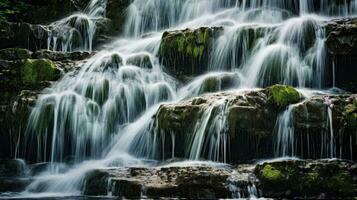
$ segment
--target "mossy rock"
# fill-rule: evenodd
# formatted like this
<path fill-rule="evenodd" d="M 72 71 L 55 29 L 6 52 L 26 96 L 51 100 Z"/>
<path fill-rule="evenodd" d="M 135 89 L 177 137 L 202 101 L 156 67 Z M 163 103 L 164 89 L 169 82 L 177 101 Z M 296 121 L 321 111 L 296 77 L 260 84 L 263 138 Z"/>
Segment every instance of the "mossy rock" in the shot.
<path fill-rule="evenodd" d="M 343 114 L 346 118 L 347 124 L 348 127 L 353 130 L 357 130 L 357 101 L 355 101 L 350 103 L 345 106 Z"/>
<path fill-rule="evenodd" d="M 7 60 L 11 60 L 26 59 L 31 57 L 32 52 L 26 49 L 18 48 L 7 48 L 9 49 L 4 49 L 0 50 L 0 59 Z"/>
<path fill-rule="evenodd" d="M 256 165 L 255 173 L 259 181 L 258 188 L 262 189 L 266 197 L 290 198 L 299 197 L 317 197 L 323 193 L 329 198 L 338 197 L 353 197 L 357 195 L 356 173 L 352 170 L 356 169 L 355 164 L 338 160 L 317 160 L 313 161 L 305 160 L 289 160 L 287 161 L 279 161 L 260 164 Z"/>
<path fill-rule="evenodd" d="M 188 29 L 176 31 L 165 32 L 162 37 L 160 45 L 159 54 L 160 59 L 163 63 L 170 71 L 176 75 L 188 75 L 199 74 L 206 71 L 207 60 L 209 60 L 208 55 L 210 51 L 212 45 L 212 41 L 220 35 L 220 32 L 224 29 L 221 27 L 201 27 L 197 29 Z"/>
<path fill-rule="evenodd" d="M 278 183 L 282 181 L 284 178 L 282 172 L 276 169 L 269 164 L 268 164 L 262 169 L 261 174 L 261 176 L 262 180 L 269 181 L 274 183 Z"/>
<path fill-rule="evenodd" d="M 36 85 L 40 83 L 41 82 L 47 81 L 51 81 L 55 79 L 57 71 L 56 69 L 56 65 L 51 61 L 46 59 L 26 59 L 24 60 L 18 61 L 17 64 L 20 68 L 21 72 L 21 80 L 23 84 L 28 85 Z"/>
<path fill-rule="evenodd" d="M 283 109 L 284 108 L 291 104 L 297 103 L 301 100 L 299 92 L 292 87 L 291 86 L 279 85 L 275 85 L 265 89 L 264 93 L 265 92 L 268 96 L 268 101 L 272 106 Z"/>

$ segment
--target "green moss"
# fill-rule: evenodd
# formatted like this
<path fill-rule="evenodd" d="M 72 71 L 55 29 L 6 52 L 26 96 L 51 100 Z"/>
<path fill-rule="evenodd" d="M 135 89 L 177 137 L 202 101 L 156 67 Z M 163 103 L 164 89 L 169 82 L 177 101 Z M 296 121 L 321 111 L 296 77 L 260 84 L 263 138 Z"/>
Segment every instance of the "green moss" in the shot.
<path fill-rule="evenodd" d="M 10 48 L 6 49 L 0 50 L 0 59 L 9 60 L 15 60 L 22 59 L 26 59 L 31 57 L 31 52 L 29 50 L 20 48 Z"/>
<path fill-rule="evenodd" d="M 21 73 L 21 79 L 24 85 L 25 84 L 37 84 L 43 81 L 50 81 L 54 79 L 55 77 L 56 68 L 55 64 L 51 61 L 46 59 L 39 59 L 37 60 L 28 59 L 24 60 L 17 63 L 20 65 Z"/>
<path fill-rule="evenodd" d="M 219 80 L 217 78 L 213 77 L 210 77 L 205 80 L 204 81 L 201 87 L 200 88 L 200 93 L 213 92 L 217 91 L 219 87 Z"/>
<path fill-rule="evenodd" d="M 337 174 L 328 179 L 327 180 L 327 185 L 330 190 L 340 195 L 345 196 L 350 196 L 355 194 L 355 188 L 356 186 L 352 178 L 349 174 L 343 173 L 339 173 L 341 174 Z"/>
<path fill-rule="evenodd" d="M 308 173 L 304 176 L 302 180 L 303 180 L 303 185 L 301 186 L 305 189 L 309 190 L 308 188 L 316 186 L 317 181 L 318 183 L 319 178 L 319 174 L 315 172 L 312 172 Z"/>
<path fill-rule="evenodd" d="M 283 179 L 284 178 L 282 172 L 276 169 L 269 164 L 268 164 L 264 166 L 264 167 L 261 171 L 261 177 L 264 181 L 268 181 L 274 183 L 281 182 Z"/>
<path fill-rule="evenodd" d="M 355 130 L 357 127 L 357 102 L 356 102 L 349 104 L 345 106 L 344 113 L 344 114 L 346 118 L 347 124 L 348 122 L 348 127 Z"/>
<path fill-rule="evenodd" d="M 293 87 L 281 85 L 275 85 L 266 89 L 266 92 L 268 96 L 268 99 L 269 103 L 276 107 L 280 108 L 284 108 L 289 105 L 300 101 L 300 95 Z"/>

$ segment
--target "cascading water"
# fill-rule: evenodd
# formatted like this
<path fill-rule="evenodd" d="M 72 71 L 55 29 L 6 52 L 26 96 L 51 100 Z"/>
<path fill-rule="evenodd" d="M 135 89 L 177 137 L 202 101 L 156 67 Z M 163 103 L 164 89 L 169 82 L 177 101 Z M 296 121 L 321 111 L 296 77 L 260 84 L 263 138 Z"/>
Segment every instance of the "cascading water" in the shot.
<path fill-rule="evenodd" d="M 323 0 L 318 4 L 308 0 L 275 0 L 271 1 L 257 0 L 172 0 L 134 0 L 127 10 L 128 15 L 123 36 L 87 61 L 80 70 L 67 75 L 40 96 L 31 114 L 28 124 L 25 138 L 19 150 L 19 157 L 27 158 L 36 157 L 34 161 L 65 162 L 69 159 L 75 163 L 72 169 L 64 173 L 57 172 L 53 175 L 45 174 L 36 178 L 34 182 L 27 188 L 26 194 L 33 192 L 48 192 L 56 194 L 80 195 L 83 182 L 83 176 L 88 170 L 97 168 L 138 166 L 147 164 L 143 158 L 156 159 L 167 159 L 166 153 L 156 149 L 167 149 L 161 141 L 171 140 L 169 149 L 173 149 L 169 158 L 175 158 L 175 136 L 173 131 L 170 139 L 161 137 L 153 116 L 162 104 L 168 102 L 176 102 L 205 93 L 233 89 L 262 87 L 278 83 L 301 87 L 320 89 L 324 87 L 325 70 L 324 65 L 325 58 L 323 21 L 332 16 L 344 16 L 357 14 L 357 0 L 337 4 Z M 157 56 L 163 31 L 187 28 L 195 28 L 202 26 L 224 26 L 224 31 L 213 43 L 207 68 L 213 72 L 197 77 L 182 88 L 175 79 L 166 73 Z M 226 131 L 227 110 L 229 109 L 230 99 L 222 99 L 222 101 L 214 102 L 202 111 L 202 117 L 196 125 L 185 158 L 192 160 L 207 159 L 220 162 L 227 162 L 227 152 L 232 149 Z M 49 49 L 55 50 L 70 51 L 77 48 L 92 50 L 92 43 L 97 24 L 104 16 L 107 1 L 92 0 L 84 13 L 73 15 L 49 25 Z M 285 112 L 281 113 L 277 125 L 277 133 L 276 156 L 296 156 L 296 142 L 291 122 L 292 105 Z M 327 146 L 321 145 L 322 157 L 330 158 L 336 156 L 331 110 L 327 110 L 330 135 L 326 135 Z M 205 84 L 213 79 L 218 85 L 214 88 L 205 89 Z M 228 75 L 230 81 L 228 85 L 222 83 Z"/>
<path fill-rule="evenodd" d="M 47 26 L 48 30 L 48 37 L 47 41 L 48 49 L 51 50 L 65 51 L 82 50 L 92 51 L 94 35 L 96 34 L 97 24 L 103 22 L 106 8 L 107 0 L 91 0 L 88 4 L 86 8 L 81 12 L 75 13 L 65 18 L 58 21 L 52 23 Z"/>

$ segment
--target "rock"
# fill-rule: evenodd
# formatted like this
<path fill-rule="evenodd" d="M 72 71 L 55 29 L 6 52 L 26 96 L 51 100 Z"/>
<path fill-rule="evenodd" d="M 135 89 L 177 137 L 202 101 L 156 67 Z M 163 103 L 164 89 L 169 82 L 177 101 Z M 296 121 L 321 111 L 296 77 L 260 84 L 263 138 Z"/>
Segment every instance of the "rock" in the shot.
<path fill-rule="evenodd" d="M 20 177 L 25 175 L 25 163 L 23 160 L 15 159 L 1 159 L 0 162 L 0 177 Z"/>
<path fill-rule="evenodd" d="M 28 49 L 32 51 L 35 51 L 39 49 L 43 49 L 47 48 L 47 39 L 48 35 L 47 31 L 45 27 L 40 25 L 34 25 L 22 22 L 16 23 L 0 21 L 0 49 L 11 48 L 17 47 L 18 48 L 23 48 Z"/>
<path fill-rule="evenodd" d="M 40 83 L 41 82 L 54 80 L 56 76 L 60 73 L 56 72 L 56 66 L 52 61 L 45 59 L 38 59 L 34 60 L 30 59 L 25 59 L 27 60 L 19 61 L 15 64 L 20 67 L 21 73 L 21 80 L 23 84 L 28 85 L 36 85 Z"/>
<path fill-rule="evenodd" d="M 0 178 L 0 193 L 13 192 L 21 192 L 25 190 L 27 186 L 31 183 L 31 180 L 27 178 Z"/>
<path fill-rule="evenodd" d="M 74 61 L 79 60 L 83 60 L 90 57 L 94 53 L 78 51 L 72 52 L 64 52 L 45 50 L 40 50 L 33 53 L 32 58 L 37 59 L 48 59 L 52 61 L 59 61 L 70 60 Z"/>
<path fill-rule="evenodd" d="M 29 23 L 38 24 L 46 24 L 64 17 L 74 12 L 78 12 L 78 11 L 83 9 L 88 5 L 89 0 L 80 0 L 82 1 L 74 0 L 21 0 L 16 4 L 21 4 L 26 7 L 23 9 L 21 13 L 16 13 L 16 15 L 10 17 L 9 20 L 12 21 L 21 21 Z"/>
<path fill-rule="evenodd" d="M 331 83 L 329 84 L 351 92 L 357 92 L 357 76 L 354 75 L 357 74 L 356 62 L 357 64 L 357 21 L 356 17 L 351 19 L 341 19 L 335 20 L 328 22 L 326 26 L 327 32 L 326 46 L 329 54 L 328 59 L 328 63 L 329 70 L 333 73 L 330 73 L 329 80 L 335 79 L 335 83 Z"/>
<path fill-rule="evenodd" d="M 99 170 L 93 170 L 95 171 L 91 171 L 86 174 L 85 181 L 84 194 L 87 195 L 107 195 L 108 190 L 107 185 L 108 187 L 108 183 L 109 173 L 105 171 Z"/>
<path fill-rule="evenodd" d="M 346 55 L 348 54 L 355 53 L 357 49 L 357 20 L 355 19 L 337 19 L 339 20 L 334 20 L 327 23 L 326 27 L 328 31 L 328 37 L 327 35 L 326 45 L 328 50 L 331 55 Z"/>
<path fill-rule="evenodd" d="M 0 125 L 3 129 L 0 134 L 0 146 L 2 147 L 2 151 L 0 151 L 0 158 L 12 158 L 14 157 L 13 153 L 15 152 L 13 144 L 17 144 L 19 136 L 21 139 L 25 131 L 30 111 L 34 105 L 38 95 L 40 94 L 42 90 L 51 85 L 52 81 L 56 81 L 66 72 L 77 70 L 81 67 L 83 62 L 86 62 L 81 60 L 92 54 L 85 52 L 75 52 L 67 53 L 53 52 L 45 50 L 31 54 L 31 57 L 40 56 L 46 57 L 57 60 L 64 58 L 69 58 L 69 59 L 58 61 L 53 61 L 46 59 L 18 59 L 21 58 L 26 58 L 21 54 L 29 55 L 29 51 L 24 49 L 6 49 L 1 51 L 5 56 L 0 59 L 0 83 L 2 86 L 0 89 Z M 25 157 L 32 161 L 31 158 L 36 160 L 36 156 Z M 18 60 L 1 60 L 4 59 L 16 59 Z"/>
<path fill-rule="evenodd" d="M 19 48 L 7 48 L 9 49 L 4 49 L 0 50 L 0 59 L 5 60 L 11 60 L 26 59 L 30 58 L 32 53 L 28 50 Z"/>
<path fill-rule="evenodd" d="M 292 104 L 297 103 L 301 100 L 299 92 L 294 89 L 294 88 L 290 86 L 278 85 L 273 85 L 265 90 L 266 93 L 268 97 L 268 101 L 271 105 L 276 107 L 279 108 L 285 108 L 289 105 Z"/>
<path fill-rule="evenodd" d="M 158 137 L 163 136 L 156 141 L 160 147 L 162 139 L 165 143 L 165 149 L 160 149 L 160 152 L 165 152 L 165 154 L 156 158 L 171 158 L 173 149 L 171 138 L 174 137 L 175 145 L 174 156 L 181 158 L 188 158 L 193 140 L 198 130 L 203 129 L 205 130 L 204 144 L 212 144 L 217 133 L 214 130 L 221 130 L 217 127 L 221 122 L 216 120 L 222 119 L 225 127 L 224 131 L 218 134 L 225 134 L 231 146 L 240 146 L 239 151 L 227 151 L 226 158 L 220 157 L 219 159 L 227 159 L 226 161 L 230 163 L 242 162 L 257 158 L 262 158 L 272 156 L 272 142 L 273 132 L 277 118 L 278 110 L 270 106 L 265 90 L 252 91 L 234 92 L 224 92 L 213 94 L 205 95 L 174 104 L 170 104 L 162 105 L 156 115 L 156 126 L 158 126 Z M 217 159 L 209 156 L 208 152 L 215 148 L 214 144 L 213 146 L 205 146 L 200 155 L 206 159 Z M 199 125 L 204 123 L 205 117 L 209 117 L 207 127 L 200 127 Z M 224 155 L 219 150 L 218 155 Z M 224 139 L 220 145 L 223 145 Z"/>
<path fill-rule="evenodd" d="M 222 91 L 222 90 L 226 90 L 238 87 L 240 83 L 240 79 L 238 75 L 234 73 L 224 73 L 220 74 L 214 74 L 206 76 L 200 88 L 199 89 L 198 94 L 202 94 L 206 93 Z"/>
<path fill-rule="evenodd" d="M 150 154 L 154 159 L 185 158 L 205 159 L 222 161 L 230 163 L 239 163 L 262 158 L 272 157 L 276 151 L 276 146 L 285 144 L 285 155 L 314 159 L 324 157 L 336 157 L 347 159 L 357 160 L 356 155 L 352 153 L 357 150 L 357 104 L 356 95 L 319 95 L 303 100 L 295 89 L 287 86 L 276 85 L 262 90 L 234 91 L 204 95 L 172 104 L 161 105 L 153 120 L 153 125 L 156 129 L 151 130 L 152 140 L 148 144 L 156 144 L 154 154 Z M 288 130 L 290 136 L 277 139 L 279 133 L 285 135 Z M 223 149 L 217 148 L 229 144 L 226 148 L 231 150 L 225 153 Z M 233 152 L 231 147 L 240 147 Z M 198 137 L 202 137 L 197 145 Z M 221 137 L 219 141 L 215 139 Z"/>
<path fill-rule="evenodd" d="M 318 160 L 314 161 L 298 160 L 292 160 L 288 161 L 281 161 L 269 162 L 257 165 L 255 169 L 255 174 L 259 181 L 257 187 L 262 190 L 265 198 L 300 198 L 305 197 L 316 198 L 323 194 L 325 198 L 348 197 L 354 197 L 357 192 L 357 172 L 356 174 L 357 165 L 354 163 L 337 160 Z"/>
<path fill-rule="evenodd" d="M 123 27 L 124 23 L 126 20 L 126 9 L 130 4 L 131 2 L 128 0 L 108 0 L 106 13 L 106 17 L 110 20 L 108 29 L 110 29 L 108 31 L 110 35 L 115 35 L 123 31 Z"/>
<path fill-rule="evenodd" d="M 253 173 L 252 167 L 246 168 L 244 173 L 240 169 L 222 168 L 216 168 L 205 166 L 177 167 L 164 167 L 145 168 L 113 169 L 105 170 L 99 173 L 97 169 L 88 173 L 87 176 L 98 178 L 86 178 L 85 191 L 90 191 L 92 195 L 105 194 L 108 190 L 113 196 L 122 198 L 135 199 L 146 197 L 147 198 L 175 198 L 198 199 L 225 198 L 232 198 L 237 192 L 243 197 L 249 197 L 247 188 L 249 187 L 248 173 Z M 239 187 L 240 193 L 232 188 Z M 109 181 L 105 185 L 103 177 Z M 92 187 L 89 190 L 88 186 Z M 97 174 L 94 176 L 91 174 Z"/>
<path fill-rule="evenodd" d="M 320 158 L 323 154 L 324 158 L 328 153 L 332 154 L 330 146 L 326 147 L 322 146 L 323 143 L 331 143 L 330 137 L 333 136 L 334 155 L 343 158 L 357 160 L 356 155 L 350 152 L 357 150 L 357 125 L 357 111 L 355 108 L 357 104 L 357 95 L 339 95 L 325 96 L 314 96 L 292 107 L 291 119 L 293 119 L 291 125 L 294 130 L 294 140 L 300 145 L 310 149 L 310 151 L 304 151 L 297 146 L 295 150 L 295 155 L 305 158 Z M 332 126 L 333 130 L 331 133 L 331 127 Z"/>
<path fill-rule="evenodd" d="M 149 69 L 152 69 L 153 66 L 151 60 L 150 55 L 145 53 L 140 54 L 134 55 L 128 58 L 127 59 L 126 64 L 131 65 L 132 65 Z"/>
<path fill-rule="evenodd" d="M 200 74 L 206 70 L 203 66 L 208 60 L 208 54 L 210 51 L 211 43 L 214 38 L 218 37 L 221 31 L 223 30 L 222 27 L 214 27 L 210 28 L 206 27 L 202 27 L 194 30 L 189 29 L 178 31 L 165 32 L 162 37 L 159 53 L 160 58 L 164 64 L 170 71 L 172 73 L 176 75 L 187 75 Z"/>

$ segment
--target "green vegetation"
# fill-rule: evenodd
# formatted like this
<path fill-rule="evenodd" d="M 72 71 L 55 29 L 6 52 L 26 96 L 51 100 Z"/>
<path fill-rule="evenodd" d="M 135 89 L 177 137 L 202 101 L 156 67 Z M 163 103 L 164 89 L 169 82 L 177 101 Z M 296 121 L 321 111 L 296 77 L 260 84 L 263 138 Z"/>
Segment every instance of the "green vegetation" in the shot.
<path fill-rule="evenodd" d="M 23 1 L 21 0 L 1 0 L 0 3 L 0 22 L 5 21 L 16 19 L 19 16 L 23 15 L 29 7 L 29 5 Z"/>
<path fill-rule="evenodd" d="M 283 180 L 283 174 L 278 170 L 273 167 L 269 164 L 268 164 L 262 169 L 261 174 L 261 178 L 266 181 L 270 181 L 275 183 L 279 182 Z"/>
<path fill-rule="evenodd" d="M 280 108 L 284 108 L 289 105 L 300 101 L 300 96 L 299 92 L 294 89 L 294 88 L 290 86 L 279 85 L 275 85 L 266 89 L 266 93 L 268 96 L 268 100 L 270 104 L 276 107 Z"/>
<path fill-rule="evenodd" d="M 31 59 L 28 59 L 20 61 L 17 63 L 20 65 L 21 73 L 21 79 L 24 84 L 38 84 L 39 82 L 46 81 L 50 81 L 54 79 L 55 77 L 56 68 L 55 64 L 51 61 L 46 59 L 41 59 L 35 60 Z"/>
<path fill-rule="evenodd" d="M 31 52 L 29 50 L 20 48 L 6 48 L 8 49 L 4 49 L 0 50 L 0 59 L 9 60 L 15 60 L 22 59 L 26 59 L 31 57 Z"/>

